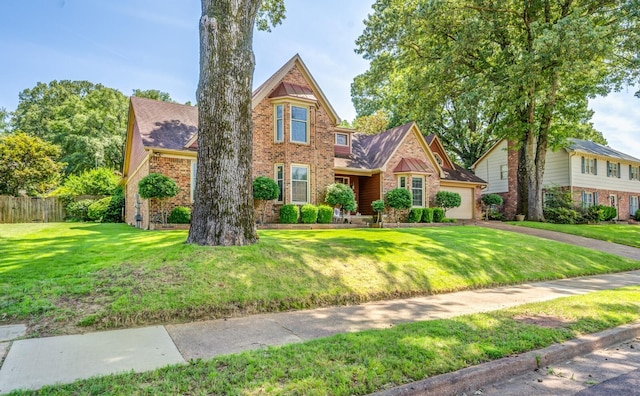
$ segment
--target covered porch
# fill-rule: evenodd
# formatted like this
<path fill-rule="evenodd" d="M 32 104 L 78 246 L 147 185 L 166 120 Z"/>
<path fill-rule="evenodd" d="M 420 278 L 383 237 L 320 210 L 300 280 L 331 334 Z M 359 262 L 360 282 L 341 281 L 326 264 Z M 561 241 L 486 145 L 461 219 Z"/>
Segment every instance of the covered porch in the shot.
<path fill-rule="evenodd" d="M 354 191 L 357 204 L 357 212 L 364 216 L 370 216 L 375 214 L 372 208 L 371 203 L 376 200 L 381 199 L 381 180 L 380 173 L 368 174 L 363 174 L 360 172 L 342 172 L 336 171 L 335 176 L 335 183 L 340 183 L 348 185 Z"/>

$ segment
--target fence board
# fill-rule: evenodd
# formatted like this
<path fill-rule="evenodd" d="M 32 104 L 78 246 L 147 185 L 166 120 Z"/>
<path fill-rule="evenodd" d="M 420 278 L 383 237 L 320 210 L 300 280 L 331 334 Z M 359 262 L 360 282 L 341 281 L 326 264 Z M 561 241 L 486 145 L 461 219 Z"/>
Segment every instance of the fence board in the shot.
<path fill-rule="evenodd" d="M 57 197 L 38 198 L 24 197 L 0 196 L 0 223 L 20 223 L 43 222 L 60 222 L 64 220 L 65 214 L 64 206 L 61 200 Z"/>

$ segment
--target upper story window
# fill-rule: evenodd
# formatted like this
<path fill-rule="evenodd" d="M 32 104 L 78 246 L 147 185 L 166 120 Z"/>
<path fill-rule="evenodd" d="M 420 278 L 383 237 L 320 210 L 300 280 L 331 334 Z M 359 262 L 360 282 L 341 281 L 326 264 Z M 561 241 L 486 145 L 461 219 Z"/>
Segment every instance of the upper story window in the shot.
<path fill-rule="evenodd" d="M 441 156 L 439 154 L 434 152 L 435 153 L 433 153 L 437 163 L 441 166 L 443 166 L 443 160 Z"/>
<path fill-rule="evenodd" d="M 615 177 L 620 178 L 620 163 L 614 163 L 607 161 L 607 176 L 610 177 Z"/>
<path fill-rule="evenodd" d="M 308 124 L 308 109 L 304 107 L 291 106 L 291 142 L 302 143 L 309 143 Z"/>
<path fill-rule="evenodd" d="M 504 165 L 500 165 L 500 180 L 506 180 L 508 177 L 508 168 L 506 164 L 502 164 Z"/>
<path fill-rule="evenodd" d="M 348 146 L 348 135 L 345 133 L 336 133 L 335 136 L 335 144 L 337 145 L 344 146 Z"/>
<path fill-rule="evenodd" d="M 640 168 L 639 166 L 635 166 L 629 165 L 629 179 L 632 180 L 640 180 Z"/>
<path fill-rule="evenodd" d="M 581 157 L 581 170 L 583 174 L 588 174 L 597 175 L 597 161 L 595 158 Z"/>
<path fill-rule="evenodd" d="M 283 142 L 284 138 L 284 105 L 279 104 L 275 106 L 275 126 L 274 124 L 275 131 L 274 138 L 276 142 Z"/>

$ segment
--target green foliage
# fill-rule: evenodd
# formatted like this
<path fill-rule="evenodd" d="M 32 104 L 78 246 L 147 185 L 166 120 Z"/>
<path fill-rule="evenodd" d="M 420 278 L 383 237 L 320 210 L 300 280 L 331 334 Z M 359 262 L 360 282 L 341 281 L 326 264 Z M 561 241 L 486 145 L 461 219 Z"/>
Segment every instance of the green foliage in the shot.
<path fill-rule="evenodd" d="M 487 206 L 498 205 L 502 205 L 503 201 L 502 197 L 500 195 L 496 194 L 487 194 L 482 196 L 481 200 L 483 204 Z"/>
<path fill-rule="evenodd" d="M 112 195 L 116 192 L 120 178 L 113 169 L 101 167 L 84 171 L 77 175 L 69 175 L 64 182 L 62 186 L 53 192 L 52 195 L 63 196 L 73 196 L 71 197 L 86 195 Z"/>
<path fill-rule="evenodd" d="M 318 208 L 317 222 L 320 224 L 327 224 L 331 223 L 333 216 L 333 208 L 329 206 L 325 205 L 319 205 Z"/>
<path fill-rule="evenodd" d="M 412 200 L 411 193 L 407 189 L 401 188 L 396 188 L 387 192 L 385 196 L 386 203 L 390 208 L 397 209 L 407 209 L 411 208 L 412 204 Z"/>
<path fill-rule="evenodd" d="M 505 218 L 504 214 L 496 210 L 490 209 L 489 209 L 487 214 L 488 220 L 494 220 L 501 221 L 505 220 Z"/>
<path fill-rule="evenodd" d="M 442 208 L 436 207 L 438 208 L 433 208 L 433 221 L 436 223 L 440 223 L 444 221 L 445 217 L 445 212 L 443 208 Z"/>
<path fill-rule="evenodd" d="M 297 205 L 290 204 L 286 204 L 281 207 L 279 213 L 280 223 L 285 224 L 297 224 L 299 220 L 300 216 L 300 211 Z"/>
<path fill-rule="evenodd" d="M 408 222 L 411 223 L 418 223 L 421 221 L 423 214 L 423 208 L 412 208 L 410 212 L 409 211 Z"/>
<path fill-rule="evenodd" d="M 33 88 L 23 90 L 19 95 L 19 102 L 12 121 L 15 130 L 20 130 L 31 136 L 36 136 L 60 147 L 62 162 L 68 163 L 64 171 L 68 174 L 77 174 L 85 170 L 101 166 L 116 169 L 120 168 L 123 159 L 122 150 L 125 137 L 128 113 L 128 98 L 119 91 L 86 81 L 76 81 L 62 80 L 45 84 L 40 82 Z"/>
<path fill-rule="evenodd" d="M 433 223 L 434 221 L 434 208 L 423 208 L 423 210 L 421 222 L 426 223 Z"/>
<path fill-rule="evenodd" d="M 168 218 L 168 222 L 172 224 L 189 224 L 191 219 L 191 209 L 187 207 L 182 206 L 178 206 L 173 208 Z"/>
<path fill-rule="evenodd" d="M 144 90 L 138 89 L 134 89 L 132 96 L 143 98 L 151 99 L 161 101 L 172 103 L 176 103 L 171 97 L 169 93 L 165 92 L 155 89 Z"/>
<path fill-rule="evenodd" d="M 112 197 L 106 197 L 95 201 L 88 207 L 87 214 L 88 219 L 94 221 L 102 221 L 105 216 L 108 209 L 112 200 Z"/>
<path fill-rule="evenodd" d="M 281 24 L 286 17 L 285 15 L 286 9 L 284 0 L 263 0 L 257 14 L 256 21 L 256 26 L 258 30 L 263 31 L 271 32 L 271 28 Z"/>
<path fill-rule="evenodd" d="M 385 209 L 385 204 L 384 200 L 380 199 L 379 199 L 372 202 L 372 207 L 375 212 L 376 212 L 377 216 L 376 218 L 376 222 L 380 222 L 381 216 Z"/>
<path fill-rule="evenodd" d="M 300 208 L 300 212 L 301 222 L 305 224 L 315 224 L 318 218 L 318 209 L 315 205 L 309 204 L 305 204 Z"/>
<path fill-rule="evenodd" d="M 546 196 L 545 205 L 546 208 L 560 208 L 573 209 L 573 201 L 570 190 L 562 189 L 553 185 L 552 187 L 548 187 L 545 191 Z"/>
<path fill-rule="evenodd" d="M 617 216 L 617 209 L 614 207 L 598 205 L 598 207 L 602 210 L 603 214 L 603 221 L 610 221 L 616 218 Z"/>
<path fill-rule="evenodd" d="M 279 195 L 280 190 L 278 184 L 272 179 L 268 177 L 262 176 L 257 176 L 253 181 L 253 195 L 254 199 L 259 200 L 268 201 L 277 199 Z"/>
<path fill-rule="evenodd" d="M 357 204 L 355 200 L 355 194 L 351 188 L 348 185 L 340 183 L 336 183 L 328 186 L 325 199 L 325 202 L 332 206 L 338 205 L 342 210 L 349 212 L 355 211 L 357 207 Z"/>
<path fill-rule="evenodd" d="M 385 131 L 388 127 L 390 119 L 390 112 L 383 110 L 377 110 L 370 115 L 362 115 L 356 118 L 353 123 L 353 129 L 366 134 L 376 134 Z"/>
<path fill-rule="evenodd" d="M 584 221 L 591 223 L 598 223 L 604 221 L 605 215 L 604 211 L 602 206 L 598 205 L 594 205 L 589 207 L 582 209 L 581 214 Z"/>
<path fill-rule="evenodd" d="M 163 199 L 173 197 L 179 192 L 179 189 L 176 182 L 170 178 L 162 174 L 156 173 L 150 173 L 150 174 L 141 179 L 138 184 L 139 196 L 144 199 Z"/>
<path fill-rule="evenodd" d="M 461 204 L 461 197 L 459 193 L 446 191 L 437 191 L 435 199 L 436 203 L 439 207 L 443 208 L 445 212 L 449 209 L 459 207 Z"/>
<path fill-rule="evenodd" d="M 86 200 L 74 201 L 68 204 L 65 208 L 67 215 L 67 219 L 73 221 L 89 221 L 88 213 L 89 207 L 96 201 L 89 199 L 84 199 Z"/>
<path fill-rule="evenodd" d="M 0 137 L 4 134 L 9 133 L 10 129 L 9 121 L 10 117 L 10 113 L 4 107 L 0 107 Z"/>
<path fill-rule="evenodd" d="M 640 209 L 638 209 L 635 213 L 634 219 L 637 221 L 640 221 Z M 635 95 L 637 96 L 640 91 Z"/>
<path fill-rule="evenodd" d="M 108 207 L 102 219 L 102 222 L 118 223 L 123 221 L 123 213 L 125 202 L 125 198 L 124 191 L 122 186 L 118 186 L 116 189 Z"/>
<path fill-rule="evenodd" d="M 56 186 L 60 178 L 61 164 L 55 161 L 61 152 L 57 147 L 38 138 L 20 132 L 15 134 L 5 135 L 0 135 L 0 194 L 17 196 L 22 189 L 29 195 L 43 194 Z"/>
<path fill-rule="evenodd" d="M 544 209 L 544 214 L 545 220 L 552 223 L 561 224 L 575 224 L 583 221 L 582 216 L 576 210 L 564 207 L 548 207 Z"/>

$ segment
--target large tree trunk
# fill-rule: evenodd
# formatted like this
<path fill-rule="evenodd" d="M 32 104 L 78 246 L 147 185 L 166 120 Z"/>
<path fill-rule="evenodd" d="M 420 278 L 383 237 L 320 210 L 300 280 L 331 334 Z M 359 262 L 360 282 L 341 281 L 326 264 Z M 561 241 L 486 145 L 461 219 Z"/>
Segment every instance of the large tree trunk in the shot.
<path fill-rule="evenodd" d="M 187 242 L 203 245 L 245 245 L 255 243 L 257 239 L 254 218 L 251 176 L 253 134 L 251 92 L 255 63 L 252 48 L 253 27 L 261 0 L 202 0 L 202 16 L 200 22 L 200 78 L 197 95 L 199 111 L 198 158 L 194 207 L 189 235 Z"/>

